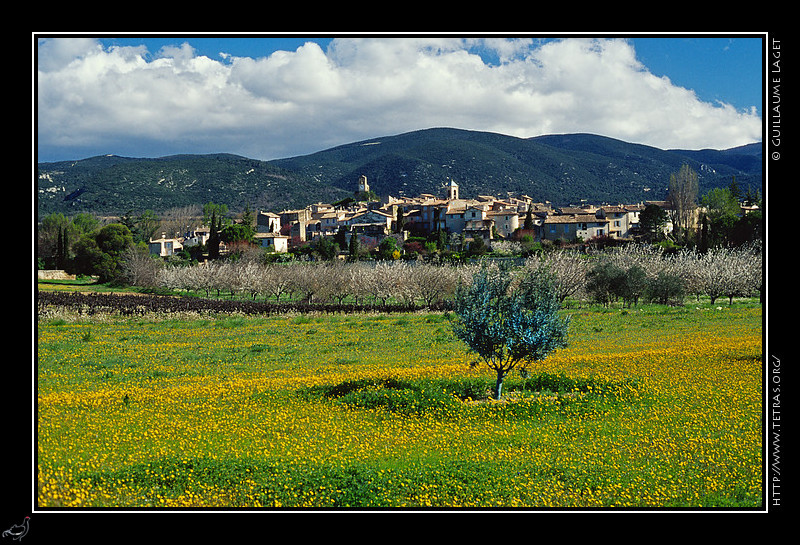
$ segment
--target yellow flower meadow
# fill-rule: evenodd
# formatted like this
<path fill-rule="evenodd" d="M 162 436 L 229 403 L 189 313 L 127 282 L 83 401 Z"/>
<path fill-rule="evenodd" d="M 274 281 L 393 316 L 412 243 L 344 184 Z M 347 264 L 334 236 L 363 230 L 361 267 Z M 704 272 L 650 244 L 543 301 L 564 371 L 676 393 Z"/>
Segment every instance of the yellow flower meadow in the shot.
<path fill-rule="evenodd" d="M 537 393 L 511 389 L 500 402 L 466 399 L 451 404 L 445 391 L 441 409 L 400 411 L 384 405 L 359 405 L 312 392 L 362 381 L 365 400 L 388 392 L 375 384 L 390 378 L 405 384 L 491 379 L 485 369 L 469 367 L 473 358 L 451 333 L 446 317 L 433 314 L 167 319 L 42 321 L 38 324 L 37 503 L 38 507 L 113 507 L 394 508 L 757 507 L 762 499 L 762 349 L 761 308 L 708 308 L 572 311 L 570 344 L 529 371 L 589 381 L 585 389 Z"/>

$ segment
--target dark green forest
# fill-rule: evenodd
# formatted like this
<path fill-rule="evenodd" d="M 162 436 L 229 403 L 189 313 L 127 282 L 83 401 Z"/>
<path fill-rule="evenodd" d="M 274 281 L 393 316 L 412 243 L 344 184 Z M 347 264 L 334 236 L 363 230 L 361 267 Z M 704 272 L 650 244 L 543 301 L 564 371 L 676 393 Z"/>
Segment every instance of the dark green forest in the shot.
<path fill-rule="evenodd" d="M 717 187 L 727 187 L 734 178 L 741 189 L 762 192 L 763 167 L 761 143 L 730 150 L 664 150 L 589 134 L 554 135 L 525 139 L 491 133 L 451 129 L 429 129 L 348 144 L 308 155 L 265 162 L 229 154 L 180 155 L 157 158 L 128 158 L 111 155 L 37 165 L 37 218 L 53 213 L 72 215 L 81 212 L 111 216 L 214 202 L 227 204 L 232 211 L 247 209 L 277 211 L 301 207 L 318 202 L 335 202 L 353 195 L 360 174 L 367 175 L 371 190 L 380 196 L 411 197 L 424 193 L 444 196 L 444 188 L 452 178 L 459 186 L 461 197 L 527 195 L 535 201 L 563 206 L 586 201 L 601 204 L 633 203 L 665 199 L 670 175 L 686 163 L 698 173 L 701 195 Z"/>

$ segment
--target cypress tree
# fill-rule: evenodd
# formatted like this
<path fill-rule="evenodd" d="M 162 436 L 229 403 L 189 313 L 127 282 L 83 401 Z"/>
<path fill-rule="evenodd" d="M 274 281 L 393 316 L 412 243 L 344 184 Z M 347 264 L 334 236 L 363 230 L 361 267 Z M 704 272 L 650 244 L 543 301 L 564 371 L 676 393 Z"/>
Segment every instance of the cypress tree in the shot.
<path fill-rule="evenodd" d="M 358 259 L 358 255 L 360 250 L 360 244 L 358 238 L 357 233 L 353 232 L 352 231 L 349 243 L 349 256 L 353 259 Z"/>
<path fill-rule="evenodd" d="M 215 210 L 212 214 L 210 230 L 210 235 L 207 243 L 209 259 L 215 259 L 219 258 L 219 246 L 220 240 L 219 229 L 217 225 L 216 213 Z"/>
<path fill-rule="evenodd" d="M 65 269 L 68 242 L 67 241 L 67 231 L 65 225 L 60 225 L 58 229 L 56 252 L 55 258 L 56 264 L 56 269 Z"/>
<path fill-rule="evenodd" d="M 395 226 L 394 233 L 401 233 L 403 230 L 405 222 L 404 214 L 402 205 L 397 207 Z"/>

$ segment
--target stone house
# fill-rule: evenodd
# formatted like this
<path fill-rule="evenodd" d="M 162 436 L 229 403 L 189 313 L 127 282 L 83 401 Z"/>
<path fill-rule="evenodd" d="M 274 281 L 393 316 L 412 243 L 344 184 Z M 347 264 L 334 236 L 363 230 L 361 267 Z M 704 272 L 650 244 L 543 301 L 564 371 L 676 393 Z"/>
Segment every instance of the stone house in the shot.
<path fill-rule="evenodd" d="M 639 217 L 639 213 L 644 209 L 644 205 L 618 205 L 616 206 L 603 206 L 599 208 L 596 213 L 601 214 L 609 221 L 608 230 L 608 234 L 615 238 L 629 238 L 638 227 Z"/>
<path fill-rule="evenodd" d="M 267 212 L 259 211 L 256 220 L 256 233 L 280 233 L 281 229 L 281 216 L 277 214 Z"/>
<path fill-rule="evenodd" d="M 493 210 L 487 213 L 487 218 L 492 220 L 493 226 L 501 237 L 510 239 L 513 234 L 520 226 L 520 219 L 518 211 L 509 207 L 505 209 Z"/>
<path fill-rule="evenodd" d="M 284 253 L 288 252 L 289 236 L 279 234 L 279 233 L 268 232 L 268 233 L 261 232 L 255 234 L 255 239 L 259 242 L 261 247 L 271 250 L 277 253 Z"/>
<path fill-rule="evenodd" d="M 448 208 L 444 214 L 444 229 L 451 233 L 461 233 L 465 226 L 465 220 L 466 206 L 462 205 L 463 206 Z"/>
<path fill-rule="evenodd" d="M 183 244 L 181 239 L 177 238 L 168 238 L 162 235 L 162 237 L 157 239 L 150 239 L 148 242 L 149 253 L 153 255 L 157 255 L 161 257 L 168 257 L 173 255 L 183 249 Z"/>
<path fill-rule="evenodd" d="M 546 240 L 560 240 L 569 242 L 577 239 L 588 240 L 595 237 L 609 235 L 609 220 L 596 214 L 584 213 L 582 214 L 566 214 L 548 215 L 542 223 L 541 230 L 541 239 Z"/>

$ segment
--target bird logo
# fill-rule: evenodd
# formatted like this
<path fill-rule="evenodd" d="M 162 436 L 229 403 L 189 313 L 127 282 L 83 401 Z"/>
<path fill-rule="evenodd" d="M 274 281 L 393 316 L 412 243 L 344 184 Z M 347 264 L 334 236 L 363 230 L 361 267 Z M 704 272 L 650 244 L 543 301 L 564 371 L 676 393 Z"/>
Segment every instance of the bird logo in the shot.
<path fill-rule="evenodd" d="M 2 537 L 12 537 L 12 539 L 18 541 L 22 539 L 27 533 L 29 529 L 29 523 L 30 517 L 26 516 L 24 519 L 22 524 L 18 525 L 14 525 L 10 528 L 2 532 Z"/>

